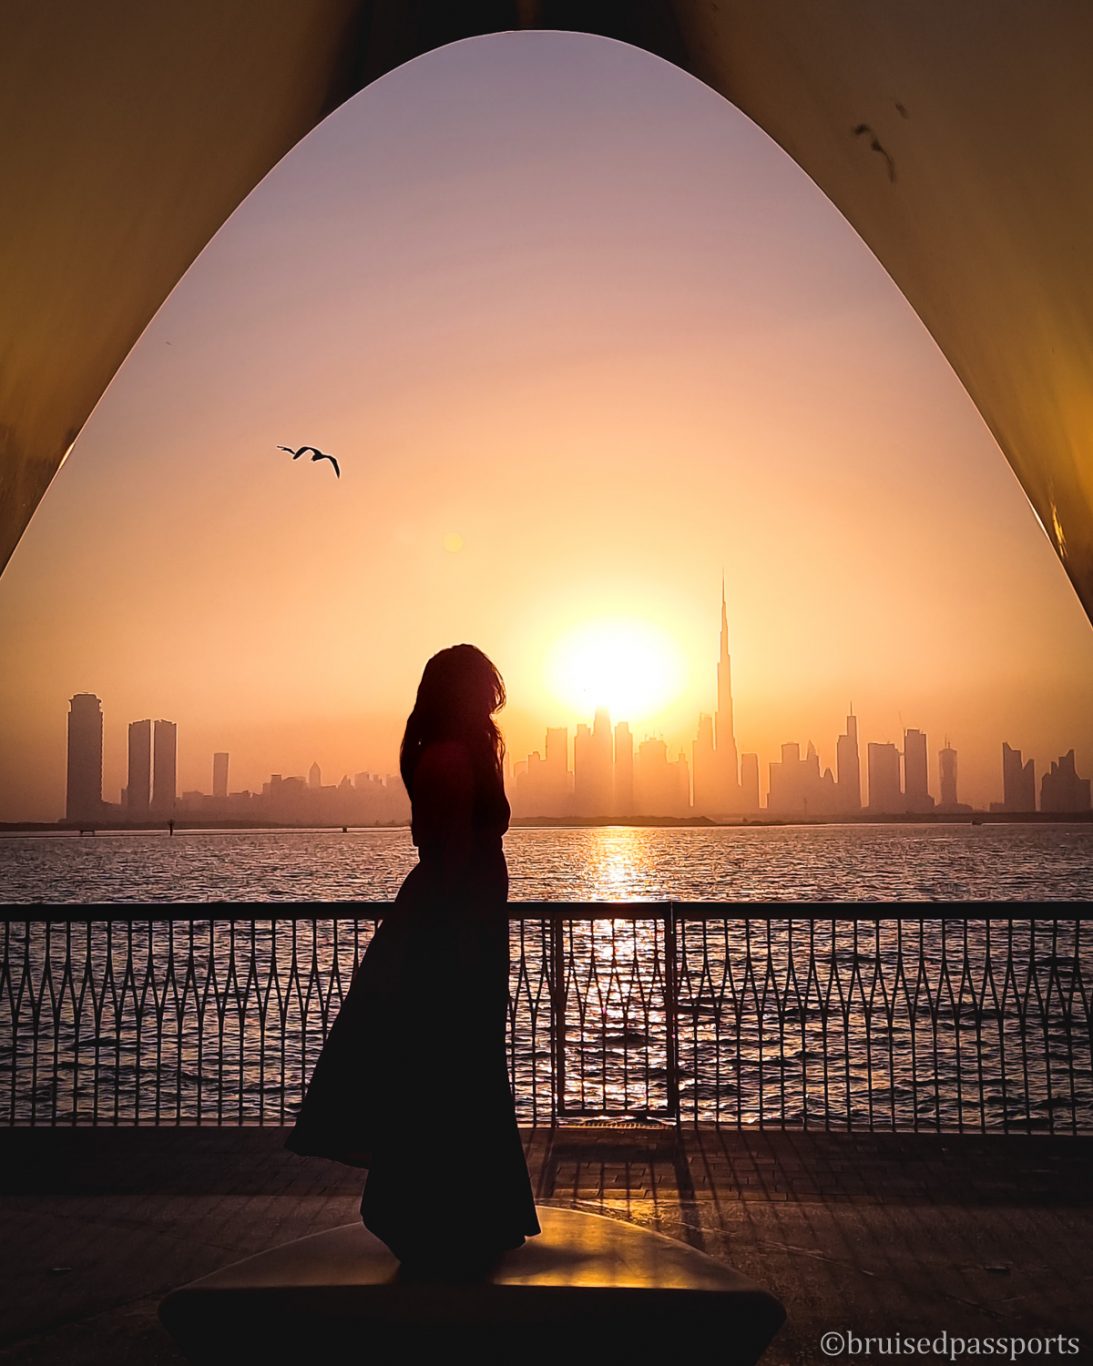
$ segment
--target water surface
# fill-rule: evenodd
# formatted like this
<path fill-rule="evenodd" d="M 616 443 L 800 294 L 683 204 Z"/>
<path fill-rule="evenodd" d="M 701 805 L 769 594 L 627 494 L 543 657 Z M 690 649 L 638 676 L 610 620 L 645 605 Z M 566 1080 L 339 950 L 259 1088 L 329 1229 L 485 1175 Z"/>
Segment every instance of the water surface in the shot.
<path fill-rule="evenodd" d="M 746 828 L 514 828 L 505 839 L 513 900 L 900 901 L 1052 901 L 1093 899 L 1093 825 L 856 825 Z M 0 838 L 0 901 L 25 904 L 314 901 L 339 902 L 390 900 L 417 857 L 406 828 L 374 830 L 202 831 L 130 833 L 21 835 Z"/>

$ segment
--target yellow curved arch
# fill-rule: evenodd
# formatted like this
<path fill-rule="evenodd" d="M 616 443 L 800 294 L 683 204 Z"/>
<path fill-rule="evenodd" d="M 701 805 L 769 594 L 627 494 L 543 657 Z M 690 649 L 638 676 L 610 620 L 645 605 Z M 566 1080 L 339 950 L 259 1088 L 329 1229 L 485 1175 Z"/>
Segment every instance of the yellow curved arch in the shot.
<path fill-rule="evenodd" d="M 13 0 L 0 18 L 0 566 L 6 563 L 42 495 L 111 378 L 160 304 L 215 231 L 267 171 L 326 115 L 363 86 L 417 55 L 457 39 L 512 28 L 558 28 L 602 34 L 641 46 L 701 78 L 764 128 L 824 190 L 886 267 L 957 372 L 1020 480 L 1086 609 L 1093 618 L 1093 181 L 1088 172 L 1093 141 L 1093 7 L 1084 0 L 871 0 L 513 0 L 97 0 Z"/>

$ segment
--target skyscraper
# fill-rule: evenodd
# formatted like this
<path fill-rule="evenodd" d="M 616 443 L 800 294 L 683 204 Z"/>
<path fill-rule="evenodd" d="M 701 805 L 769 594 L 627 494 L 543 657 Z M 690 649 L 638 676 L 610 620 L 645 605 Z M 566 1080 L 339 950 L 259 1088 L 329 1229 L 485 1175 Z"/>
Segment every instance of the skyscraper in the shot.
<path fill-rule="evenodd" d="M 321 768 L 317 762 L 313 762 L 309 770 L 308 779 L 308 788 L 316 792 L 322 788 L 322 781 Z"/>
<path fill-rule="evenodd" d="M 913 813 L 924 813 L 933 809 L 934 801 L 928 790 L 927 742 L 925 733 L 917 729 L 909 729 L 904 731 L 904 809 Z"/>
<path fill-rule="evenodd" d="M 128 774 L 126 802 L 126 814 L 130 821 L 148 820 L 150 803 L 152 724 L 150 719 L 130 722 L 128 729 Z"/>
<path fill-rule="evenodd" d="M 760 789 L 759 758 L 756 753 L 744 753 L 741 757 L 741 770 L 740 774 L 741 788 L 741 804 L 744 812 L 753 813 L 758 812 L 760 804 Z"/>
<path fill-rule="evenodd" d="M 697 735 L 692 744 L 692 766 L 694 793 L 694 808 L 696 813 L 708 815 L 718 810 L 718 788 L 713 717 L 704 713 L 699 715 Z"/>
<path fill-rule="evenodd" d="M 586 723 L 579 723 L 575 730 L 573 753 L 574 811 L 576 815 L 585 816 L 593 814 L 592 803 L 594 792 L 594 765 L 592 732 Z"/>
<path fill-rule="evenodd" d="M 177 789 L 177 725 L 169 720 L 157 719 L 154 723 L 153 733 L 154 743 L 151 814 L 160 817 L 173 818 Z"/>
<path fill-rule="evenodd" d="M 678 769 L 675 763 L 670 764 L 667 757 L 667 747 L 662 738 L 647 737 L 638 746 L 634 764 L 634 798 L 636 814 L 646 816 L 675 814 L 679 811 Z"/>
<path fill-rule="evenodd" d="M 769 765 L 768 810 L 776 813 L 815 816 L 835 814 L 838 804 L 836 784 L 830 769 L 820 770 L 818 754 L 813 743 L 809 740 L 805 757 L 801 758 L 799 745 L 795 743 L 782 744 L 781 759 Z"/>
<path fill-rule="evenodd" d="M 92 694 L 82 693 L 71 697 L 67 726 L 67 764 L 66 819 L 73 822 L 94 821 L 102 816 L 102 771 L 103 721 L 100 698 Z"/>
<path fill-rule="evenodd" d="M 614 804 L 614 814 L 625 817 L 634 814 L 634 760 L 633 739 L 628 723 L 622 720 L 615 726 L 615 758 L 614 777 L 615 781 Z"/>
<path fill-rule="evenodd" d="M 731 661 L 728 645 L 727 609 L 723 574 L 722 581 L 720 648 L 717 670 L 717 709 L 715 721 L 715 740 L 719 790 L 718 795 L 719 809 L 728 812 L 739 808 L 739 769 L 734 730 L 731 678 Z"/>
<path fill-rule="evenodd" d="M 592 765 L 590 799 L 593 816 L 608 816 L 612 812 L 614 796 L 614 771 L 612 727 L 608 711 L 604 707 L 595 710 L 592 734 L 591 759 Z"/>
<path fill-rule="evenodd" d="M 1077 776 L 1075 752 L 1072 748 L 1067 754 L 1052 762 L 1049 773 L 1043 776 L 1041 786 L 1041 811 L 1060 814 L 1089 812 L 1091 808 L 1091 781 Z"/>
<path fill-rule="evenodd" d="M 688 762 L 684 751 L 680 749 L 674 762 L 667 765 L 674 780 L 674 792 L 668 814 L 685 816 L 691 813 L 691 779 Z"/>
<path fill-rule="evenodd" d="M 801 792 L 801 769 L 800 745 L 795 743 L 782 743 L 779 760 L 770 762 L 768 769 L 768 811 L 781 813 L 798 813 L 804 809 L 804 799 Z"/>
<path fill-rule="evenodd" d="M 957 752 L 946 739 L 945 747 L 939 753 L 940 808 L 944 810 L 955 810 L 959 806 L 958 797 L 958 779 Z"/>
<path fill-rule="evenodd" d="M 229 755 L 225 752 L 218 752 L 213 754 L 213 797 L 219 799 L 226 799 L 228 792 L 228 779 Z"/>
<path fill-rule="evenodd" d="M 512 776 L 514 787 L 514 800 L 520 815 L 535 815 L 544 814 L 542 785 L 545 762 L 537 751 L 533 751 L 525 760 L 516 762 L 512 767 Z"/>
<path fill-rule="evenodd" d="M 868 789 L 868 806 L 871 813 L 889 815 L 900 813 L 905 809 L 900 784 L 900 755 L 895 743 L 882 744 L 870 742 L 867 747 Z"/>
<path fill-rule="evenodd" d="M 837 788 L 839 811 L 846 813 L 858 812 L 861 808 L 861 787 L 860 760 L 858 744 L 858 723 L 851 704 L 850 712 L 846 719 L 846 731 L 838 737 L 836 757 Z"/>
<path fill-rule="evenodd" d="M 1030 759 L 1023 764 L 1021 750 L 1013 749 L 1007 742 L 1002 742 L 1003 800 L 1001 804 L 991 803 L 992 810 L 1020 813 L 1036 811 L 1034 759 Z"/>
<path fill-rule="evenodd" d="M 545 760 L 544 779 L 547 785 L 546 808 L 553 815 L 568 809 L 569 789 L 568 744 L 568 728 L 547 728 L 545 739 Z"/>

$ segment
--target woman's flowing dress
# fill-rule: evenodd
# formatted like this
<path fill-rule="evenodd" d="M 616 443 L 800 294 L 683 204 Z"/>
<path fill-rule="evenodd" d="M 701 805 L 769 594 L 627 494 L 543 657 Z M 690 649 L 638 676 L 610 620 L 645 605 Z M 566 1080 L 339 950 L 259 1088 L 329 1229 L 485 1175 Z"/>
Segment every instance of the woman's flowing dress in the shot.
<path fill-rule="evenodd" d="M 426 803 L 415 784 L 412 831 L 420 856 L 367 947 L 321 1054 L 287 1147 L 299 1153 L 325 1156 L 369 1169 L 361 1206 L 362 1221 L 403 1261 L 446 1259 L 455 1263 L 515 1246 L 540 1231 L 508 1077 L 505 1040 L 508 1008 L 509 944 L 507 910 L 508 875 L 502 845 L 510 810 L 499 780 L 474 765 L 468 849 L 457 878 L 444 871 L 436 802 Z"/>

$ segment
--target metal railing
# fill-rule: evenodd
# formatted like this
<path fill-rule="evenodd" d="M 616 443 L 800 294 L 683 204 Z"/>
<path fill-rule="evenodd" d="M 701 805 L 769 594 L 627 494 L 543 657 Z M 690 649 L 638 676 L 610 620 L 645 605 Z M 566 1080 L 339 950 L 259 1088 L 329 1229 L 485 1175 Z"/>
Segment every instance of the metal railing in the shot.
<path fill-rule="evenodd" d="M 520 1120 L 535 1123 L 613 1117 L 837 1129 L 1093 1133 L 1093 925 L 1081 917 L 1013 915 L 1013 908 L 976 908 L 971 915 L 931 906 L 809 906 L 672 903 L 511 903 L 510 1071 Z M 38 912 L 4 919 L 0 975 L 0 1102 L 7 1124 L 288 1124 L 384 902 L 350 908 L 194 906 L 119 911 L 117 907 Z M 422 1058 L 422 1086 L 428 1086 L 430 1059 Z"/>

